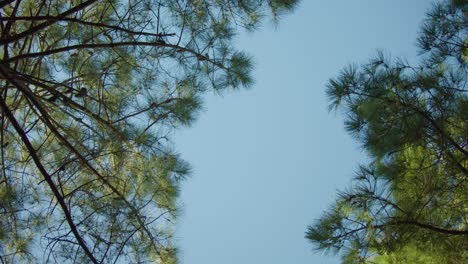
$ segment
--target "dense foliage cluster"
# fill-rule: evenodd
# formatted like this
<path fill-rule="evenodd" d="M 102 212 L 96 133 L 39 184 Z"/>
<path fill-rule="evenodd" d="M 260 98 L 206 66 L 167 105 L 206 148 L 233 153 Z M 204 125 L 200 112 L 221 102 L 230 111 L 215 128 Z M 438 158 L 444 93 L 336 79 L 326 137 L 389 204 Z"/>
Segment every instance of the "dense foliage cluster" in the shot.
<path fill-rule="evenodd" d="M 336 78 L 330 80 L 327 91 L 333 108 L 342 108 L 346 118 L 346 129 L 361 142 L 371 160 L 369 164 L 361 166 L 356 173 L 355 184 L 347 191 L 342 192 L 334 205 L 317 221 L 309 228 L 306 236 L 318 250 L 342 251 L 344 263 L 462 263 L 468 259 L 468 132 L 468 6 L 466 1 L 444 1 L 434 6 L 424 23 L 418 41 L 421 52 L 419 65 L 413 66 L 401 59 L 390 59 L 380 53 L 370 62 L 360 67 L 349 66 Z"/>
<path fill-rule="evenodd" d="M 0 145 L 0 263 L 38 262 L 93 263 L 176 263 L 176 250 L 172 240 L 172 222 L 177 214 L 176 202 L 178 183 L 189 171 L 189 167 L 171 150 L 170 133 L 173 128 L 192 123 L 200 107 L 202 94 L 207 91 L 249 86 L 252 82 L 250 57 L 232 47 L 232 38 L 239 27 L 252 31 L 266 15 L 275 18 L 295 7 L 296 0 L 142 0 L 1 0 L 0 5 Z"/>

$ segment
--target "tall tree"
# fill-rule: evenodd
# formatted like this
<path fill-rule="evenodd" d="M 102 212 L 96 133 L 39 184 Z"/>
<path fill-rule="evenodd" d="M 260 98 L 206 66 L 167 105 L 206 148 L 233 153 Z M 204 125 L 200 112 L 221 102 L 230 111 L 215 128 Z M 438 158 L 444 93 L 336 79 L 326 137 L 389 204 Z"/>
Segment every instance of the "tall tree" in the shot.
<path fill-rule="evenodd" d="M 354 185 L 347 191 L 342 192 L 334 205 L 308 229 L 306 236 L 313 244 L 316 250 L 330 250 L 343 253 L 343 263 L 461 263 L 468 258 L 468 91 L 467 87 L 468 51 L 468 6 L 466 1 L 446 1 L 434 5 L 423 26 L 418 41 L 421 51 L 419 66 L 412 66 L 403 59 L 391 59 L 380 53 L 368 63 L 359 67 L 349 66 L 336 78 L 330 80 L 327 91 L 331 102 L 331 109 L 341 108 L 346 116 L 345 127 L 362 145 L 369 155 L 370 163 L 360 167 L 356 174 Z"/>
<path fill-rule="evenodd" d="M 131 0 L 1 0 L 0 5 L 0 145 L 0 263 L 32 262 L 101 263 L 176 263 L 176 250 L 171 239 L 173 231 L 172 223 L 177 213 L 176 199 L 179 181 L 189 172 L 189 166 L 171 150 L 170 133 L 172 129 L 192 123 L 200 108 L 202 94 L 207 91 L 218 91 L 252 85 L 250 57 L 232 47 L 232 39 L 238 27 L 253 30 L 268 14 L 275 19 L 293 8 L 298 0 Z"/>

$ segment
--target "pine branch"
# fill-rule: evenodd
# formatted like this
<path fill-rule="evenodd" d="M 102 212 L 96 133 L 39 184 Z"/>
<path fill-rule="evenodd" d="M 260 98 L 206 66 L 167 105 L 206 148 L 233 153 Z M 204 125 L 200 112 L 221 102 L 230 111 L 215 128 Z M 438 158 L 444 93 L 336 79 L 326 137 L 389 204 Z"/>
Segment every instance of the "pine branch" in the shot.
<path fill-rule="evenodd" d="M 58 19 L 56 20 L 52 20 L 44 22 L 27 30 L 15 35 L 6 37 L 5 38 L 0 40 L 0 45 L 5 45 L 19 40 L 25 37 L 32 35 L 37 32 L 49 26 L 54 24 L 59 21 Z M 58 15 L 57 18 L 64 18 L 85 8 L 89 6 L 98 1 L 99 0 L 88 0 Z"/>
<path fill-rule="evenodd" d="M 44 167 L 40 159 L 30 141 L 28 137 L 18 122 L 2 97 L 0 95 L 0 106 L 2 109 L 2 111 L 11 123 L 21 138 L 26 147 L 36 166 L 43 176 L 45 180 L 54 194 L 65 216 L 67 222 L 78 243 L 88 257 L 93 263 L 97 264 L 99 263 L 90 250 L 87 246 L 84 240 L 80 234 L 74 222 L 71 214 L 69 210 L 65 201 L 61 195 L 57 187 L 53 181 L 50 175 Z M 0 67 L 0 73 L 3 77 L 16 86 L 20 86 L 21 85 L 9 77 L 2 67 Z"/>

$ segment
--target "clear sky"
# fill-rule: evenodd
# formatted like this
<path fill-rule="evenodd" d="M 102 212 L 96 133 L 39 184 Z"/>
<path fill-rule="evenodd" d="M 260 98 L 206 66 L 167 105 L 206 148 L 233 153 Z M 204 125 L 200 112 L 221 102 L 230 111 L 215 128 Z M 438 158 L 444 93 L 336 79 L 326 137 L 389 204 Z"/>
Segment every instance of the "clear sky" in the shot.
<path fill-rule="evenodd" d="M 226 92 L 222 95 L 210 94 L 206 96 L 205 110 L 191 128 L 178 131 L 174 140 L 178 151 L 194 168 L 192 177 L 183 184 L 181 191 L 182 214 L 179 220 L 177 236 L 181 252 L 181 264 L 294 264 L 339 263 L 339 258 L 312 252 L 310 244 L 303 238 L 306 229 L 334 200 L 337 190 L 347 187 L 358 163 L 365 160 L 365 155 L 354 140 L 344 131 L 340 113 L 328 113 L 325 86 L 329 78 L 335 77 L 344 66 L 351 63 L 365 63 L 378 48 L 390 54 L 414 59 L 417 51 L 415 46 L 418 29 L 432 1 L 426 0 L 333 0 L 321 1 L 303 0 L 294 13 L 283 18 L 278 27 L 268 23 L 257 32 L 240 34 L 236 46 L 254 56 L 256 64 L 254 75 L 256 82 L 252 89 Z"/>

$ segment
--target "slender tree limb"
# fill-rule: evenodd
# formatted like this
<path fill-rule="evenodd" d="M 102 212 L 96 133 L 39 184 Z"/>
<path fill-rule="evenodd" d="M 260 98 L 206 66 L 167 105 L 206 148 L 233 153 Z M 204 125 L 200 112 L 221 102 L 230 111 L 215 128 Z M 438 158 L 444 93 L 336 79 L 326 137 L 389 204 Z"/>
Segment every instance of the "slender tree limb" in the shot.
<path fill-rule="evenodd" d="M 411 225 L 415 226 L 432 231 L 444 234 L 451 235 L 468 235 L 468 230 L 460 230 L 446 229 L 427 224 L 426 224 L 411 220 L 401 220 L 397 221 L 393 221 L 385 225 Z M 386 226 L 384 225 L 375 225 L 376 228 Z"/>
<path fill-rule="evenodd" d="M 33 58 L 49 56 L 55 54 L 69 51 L 87 49 L 95 49 L 106 48 L 143 46 L 158 47 L 164 47 L 173 48 L 179 51 L 191 53 L 208 61 L 208 58 L 201 54 L 189 49 L 180 46 L 169 44 L 163 42 L 157 41 L 153 42 L 133 41 L 124 41 L 126 42 L 104 43 L 94 43 L 71 45 L 59 48 L 51 49 L 43 51 L 38 52 L 34 52 L 18 55 L 3 61 L 6 63 L 10 63 L 19 60 L 29 58 Z"/>
<path fill-rule="evenodd" d="M 135 31 L 125 28 L 119 26 L 104 24 L 106 23 L 91 22 L 71 17 L 47 16 L 20 16 L 16 17 L 0 17 L 0 21 L 44 21 L 42 20 L 51 21 L 63 21 L 92 26 L 110 29 L 127 33 L 133 35 L 149 36 L 158 37 L 164 37 L 175 36 L 175 33 L 153 33 L 142 31 Z"/>

